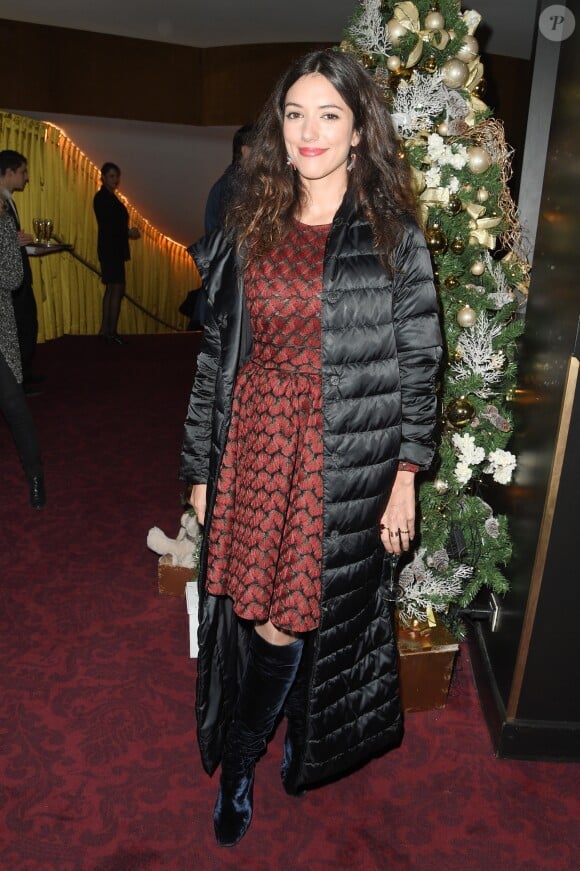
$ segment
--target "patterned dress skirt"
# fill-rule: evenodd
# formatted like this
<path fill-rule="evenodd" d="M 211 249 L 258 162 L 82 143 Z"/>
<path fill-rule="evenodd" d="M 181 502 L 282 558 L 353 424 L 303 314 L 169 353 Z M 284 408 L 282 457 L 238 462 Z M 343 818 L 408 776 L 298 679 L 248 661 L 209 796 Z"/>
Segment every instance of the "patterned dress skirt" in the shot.
<path fill-rule="evenodd" d="M 323 257 L 329 226 L 312 227 L 296 223 L 291 233 L 275 251 L 250 270 L 246 278 L 246 294 L 254 341 L 252 359 L 240 370 L 235 387 L 231 425 L 217 484 L 216 502 L 209 533 L 207 592 L 232 597 L 237 616 L 259 622 L 270 620 L 280 630 L 296 633 L 307 632 L 319 625 L 323 527 L 321 355 L 321 300 Z"/>

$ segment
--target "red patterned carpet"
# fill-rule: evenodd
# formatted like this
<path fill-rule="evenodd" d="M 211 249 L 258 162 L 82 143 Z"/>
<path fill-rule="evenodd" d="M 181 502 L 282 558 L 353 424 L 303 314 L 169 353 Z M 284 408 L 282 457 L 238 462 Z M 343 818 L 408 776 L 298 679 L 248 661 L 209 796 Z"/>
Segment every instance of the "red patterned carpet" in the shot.
<path fill-rule="evenodd" d="M 574 765 L 495 760 L 473 685 L 466 649 L 462 650 L 446 709 L 408 715 L 403 747 L 343 780 L 293 800 L 283 792 L 278 775 L 282 736 L 279 730 L 257 772 L 255 822 L 240 846 L 229 850 L 215 847 L 211 820 L 216 784 L 202 772 L 196 751 L 193 716 L 194 668 L 188 657 L 187 621 L 184 600 L 157 596 L 156 557 L 145 548 L 147 529 L 156 524 L 173 536 L 178 528 L 181 486 L 176 478 L 181 426 L 192 375 L 196 335 L 136 337 L 124 348 L 105 346 L 95 338 L 64 338 L 39 348 L 38 367 L 46 377 L 42 395 L 30 400 L 43 443 L 49 502 L 44 512 L 32 512 L 7 429 L 0 421 L 0 632 L 2 704 L 0 710 L 0 868 L 16 871 L 124 871 L 141 869 L 283 871 L 418 869 L 490 869 L 565 871 L 579 868 L 580 770 Z"/>

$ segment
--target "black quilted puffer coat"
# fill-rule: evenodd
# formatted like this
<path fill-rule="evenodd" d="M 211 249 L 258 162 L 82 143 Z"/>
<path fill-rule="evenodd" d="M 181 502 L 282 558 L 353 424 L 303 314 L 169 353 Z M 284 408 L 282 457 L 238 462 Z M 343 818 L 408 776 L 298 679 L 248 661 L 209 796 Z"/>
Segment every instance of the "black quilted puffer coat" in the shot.
<path fill-rule="evenodd" d="M 301 669 L 290 701 L 303 739 L 293 762 L 290 783 L 299 788 L 331 779 L 397 744 L 403 735 L 391 611 L 381 598 L 381 575 L 385 559 L 378 527 L 400 458 L 427 469 L 433 457 L 432 435 L 436 414 L 435 381 L 441 354 L 441 337 L 429 253 L 419 228 L 409 221 L 395 253 L 392 276 L 386 273 L 375 253 L 371 228 L 345 200 L 329 232 L 324 263 L 322 301 L 322 345 L 324 525 L 321 618 L 319 629 L 307 635 Z M 220 232 L 189 249 L 201 273 L 208 298 L 208 314 L 185 426 L 180 473 L 183 481 L 208 484 L 207 533 L 215 497 L 215 485 L 228 432 L 236 374 L 251 354 L 251 334 L 237 254 Z M 222 745 L 246 659 L 250 626 L 234 617 L 230 598 L 205 595 L 204 582 L 207 554 L 202 547 L 200 575 L 200 615 L 197 696 L 198 736 L 204 767 L 211 774 L 220 762 Z"/>

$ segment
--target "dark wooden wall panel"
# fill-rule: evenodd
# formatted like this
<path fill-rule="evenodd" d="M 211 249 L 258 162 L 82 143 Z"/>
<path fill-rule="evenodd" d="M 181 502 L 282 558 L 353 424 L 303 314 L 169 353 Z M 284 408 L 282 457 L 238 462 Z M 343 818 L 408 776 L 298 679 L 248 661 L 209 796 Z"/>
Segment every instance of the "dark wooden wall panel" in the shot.
<path fill-rule="evenodd" d="M 210 125 L 244 124 L 255 119 L 279 77 L 294 60 L 309 51 L 329 45 L 318 43 L 284 43 L 275 45 L 264 44 L 219 47 L 203 49 L 203 124 Z"/>
<path fill-rule="evenodd" d="M 319 43 L 287 43 L 198 48 L 0 19 L 0 81 L 3 87 L 0 103 L 4 108 L 204 126 L 243 124 L 255 118 L 276 81 L 292 60 L 310 50 L 325 46 Z M 485 98 L 505 122 L 508 141 L 517 149 L 523 142 L 529 92 L 529 62 L 501 56 L 485 56 L 484 61 L 489 88 Z"/>
<path fill-rule="evenodd" d="M 67 29 L 0 20 L 0 80 L 2 84 L 2 104 L 27 110 L 174 123 L 201 124 L 201 99 L 202 58 L 200 49 Z"/>
<path fill-rule="evenodd" d="M 1 106 L 26 110 L 204 126 L 241 124 L 254 119 L 276 80 L 292 60 L 321 44 L 247 45 L 204 49 L 61 28 L 23 23 L 0 19 L 0 81 L 2 85 Z"/>

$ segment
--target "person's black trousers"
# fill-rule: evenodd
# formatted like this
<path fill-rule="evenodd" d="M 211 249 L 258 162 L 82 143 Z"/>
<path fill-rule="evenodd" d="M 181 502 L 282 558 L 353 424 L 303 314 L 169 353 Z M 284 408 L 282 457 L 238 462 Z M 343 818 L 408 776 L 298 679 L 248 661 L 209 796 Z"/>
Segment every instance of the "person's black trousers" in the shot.
<path fill-rule="evenodd" d="M 38 331 L 37 307 L 32 286 L 25 282 L 13 294 L 13 303 L 19 341 L 24 383 L 28 381 L 32 375 L 32 362 L 36 350 Z"/>
<path fill-rule="evenodd" d="M 22 387 L 17 381 L 13 373 L 2 354 L 0 354 L 0 411 L 5 418 L 11 431 L 18 453 L 28 479 L 42 475 L 42 464 L 40 450 L 35 425 L 26 400 Z"/>

